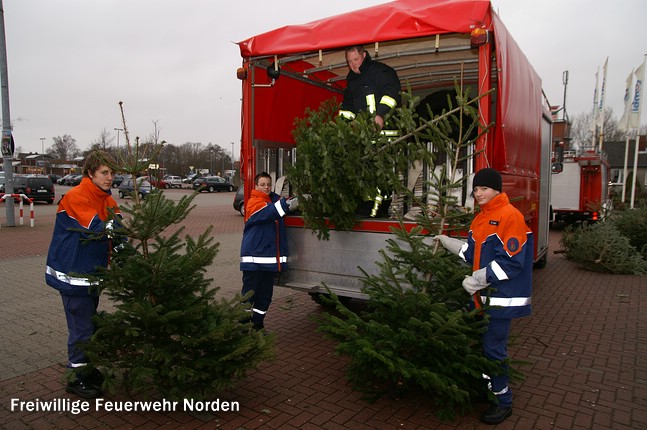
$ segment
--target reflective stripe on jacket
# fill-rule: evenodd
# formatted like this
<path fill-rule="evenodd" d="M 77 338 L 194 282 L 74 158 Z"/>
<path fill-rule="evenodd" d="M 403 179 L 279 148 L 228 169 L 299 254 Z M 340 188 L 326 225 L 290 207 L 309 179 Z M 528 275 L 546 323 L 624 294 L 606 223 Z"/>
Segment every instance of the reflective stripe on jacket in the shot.
<path fill-rule="evenodd" d="M 482 303 L 494 306 L 488 311 L 493 318 L 512 318 L 530 315 L 531 311 L 533 252 L 534 252 L 533 235 L 525 223 L 522 214 L 510 204 L 508 197 L 505 193 L 501 193 L 481 207 L 481 211 L 474 219 L 470 227 L 467 244 L 461 251 L 461 256 L 477 270 L 486 266 L 486 279 L 490 286 L 481 292 Z"/>
<path fill-rule="evenodd" d="M 394 69 L 378 61 L 373 61 L 367 51 L 366 56 L 360 68 L 361 73 L 357 74 L 351 70 L 347 76 L 347 86 L 344 92 L 344 96 L 339 115 L 351 120 L 358 112 L 365 111 L 384 117 L 400 103 L 400 92 L 401 86 L 400 81 Z"/>
<path fill-rule="evenodd" d="M 109 207 L 118 215 L 119 211 L 117 204 L 111 195 L 111 191 L 104 191 L 93 183 L 90 178 L 84 177 L 81 183 L 65 194 L 58 206 L 53 234 L 48 253 L 45 278 L 47 284 L 66 295 L 81 296 L 98 294 L 94 290 L 89 288 L 90 284 L 83 274 L 94 275 L 98 266 L 107 267 L 111 246 L 111 240 L 104 235 L 105 223 L 109 217 Z"/>
<path fill-rule="evenodd" d="M 273 192 L 268 195 L 260 191 L 252 190 L 251 196 L 245 207 L 246 218 L 240 252 L 240 271 L 268 271 L 279 272 L 286 269 L 288 250 L 283 217 L 287 214 L 289 206 L 285 199 Z"/>

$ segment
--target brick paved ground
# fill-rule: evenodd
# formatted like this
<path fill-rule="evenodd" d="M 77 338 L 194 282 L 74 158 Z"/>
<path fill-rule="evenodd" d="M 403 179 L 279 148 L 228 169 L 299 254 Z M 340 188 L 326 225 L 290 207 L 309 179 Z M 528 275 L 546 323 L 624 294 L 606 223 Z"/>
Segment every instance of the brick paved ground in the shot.
<path fill-rule="evenodd" d="M 25 401 L 62 399 L 77 400 L 64 391 L 65 323 L 58 295 L 43 283 L 43 268 L 53 220 L 53 207 L 36 205 L 36 226 L 5 228 L 5 210 L 3 204 L 0 208 L 0 285 L 2 309 L 0 316 L 0 427 L 4 429 L 114 429 L 147 428 L 192 429 L 202 428 L 245 429 L 476 429 L 489 427 L 479 423 L 478 416 L 485 405 L 478 405 L 473 413 L 450 423 L 441 423 L 431 413 L 433 404 L 426 398 L 383 399 L 370 405 L 350 389 L 344 378 L 345 359 L 334 355 L 334 344 L 318 335 L 313 317 L 322 311 L 306 294 L 278 288 L 265 324 L 276 336 L 276 359 L 263 364 L 232 388 L 220 394 L 219 400 L 239 403 L 240 411 L 187 413 L 180 404 L 175 412 L 110 412 L 103 409 L 97 412 L 67 413 L 12 411 L 11 398 Z M 526 380 L 513 386 L 515 394 L 514 415 L 497 428 L 507 429 L 647 429 L 647 362 L 646 305 L 647 277 L 602 275 L 580 270 L 562 256 L 551 252 L 548 267 L 534 272 L 534 315 L 513 323 L 514 344 L 509 348 L 513 358 L 530 362 L 524 369 Z M 224 295 L 236 293 L 240 287 L 237 257 L 243 219 L 231 209 L 232 193 L 199 196 L 197 208 L 185 223 L 188 233 L 195 234 L 211 224 L 215 226 L 214 234 L 221 245 L 221 251 L 209 272 Z M 559 231 L 552 231 L 551 250 L 559 249 Z M 128 399 L 122 395 L 109 395 L 105 400 L 121 402 Z M 168 194 L 178 198 L 184 191 L 172 190 Z"/>

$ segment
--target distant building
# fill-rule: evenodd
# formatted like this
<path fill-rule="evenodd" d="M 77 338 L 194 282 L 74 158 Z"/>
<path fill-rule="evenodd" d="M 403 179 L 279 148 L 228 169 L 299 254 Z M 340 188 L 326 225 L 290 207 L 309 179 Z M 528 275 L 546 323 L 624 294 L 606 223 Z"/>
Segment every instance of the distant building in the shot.
<path fill-rule="evenodd" d="M 615 190 L 622 185 L 625 180 L 624 169 L 626 145 L 626 141 L 615 141 L 613 142 L 604 142 L 603 149 L 607 154 L 611 170 L 610 175 L 610 181 Z M 640 136 L 639 145 L 639 149 L 636 178 L 638 179 L 637 183 L 645 189 L 647 188 L 647 136 Z M 635 146 L 635 139 L 630 139 L 627 155 L 627 176 L 632 175 L 634 166 Z"/>
<path fill-rule="evenodd" d="M 60 160 L 48 154 L 30 153 L 20 153 L 14 158 L 12 163 L 14 173 L 19 174 L 57 174 L 63 176 L 70 173 L 78 171 L 80 173 L 83 157 L 72 161 Z M 0 166 L 1 168 L 4 164 L 4 158 Z"/>

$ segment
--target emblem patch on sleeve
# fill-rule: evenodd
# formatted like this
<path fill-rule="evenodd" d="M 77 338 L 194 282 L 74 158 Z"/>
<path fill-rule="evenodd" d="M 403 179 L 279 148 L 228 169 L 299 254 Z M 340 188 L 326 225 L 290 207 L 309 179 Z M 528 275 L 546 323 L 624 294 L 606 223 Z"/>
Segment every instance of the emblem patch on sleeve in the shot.
<path fill-rule="evenodd" d="M 515 252 L 519 249 L 519 242 L 516 237 L 515 239 L 514 237 L 509 239 L 508 240 L 506 244 L 506 245 L 509 251 L 514 253 Z"/>

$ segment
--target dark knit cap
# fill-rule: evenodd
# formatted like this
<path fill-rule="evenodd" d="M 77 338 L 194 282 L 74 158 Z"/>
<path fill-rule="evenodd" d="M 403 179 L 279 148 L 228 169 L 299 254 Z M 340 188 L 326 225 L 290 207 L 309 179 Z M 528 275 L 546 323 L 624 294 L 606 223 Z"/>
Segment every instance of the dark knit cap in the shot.
<path fill-rule="evenodd" d="M 502 192 L 502 178 L 500 174 L 495 169 L 491 168 L 484 168 L 477 172 L 474 177 L 472 186 L 475 187 L 480 186 L 484 186 Z"/>

